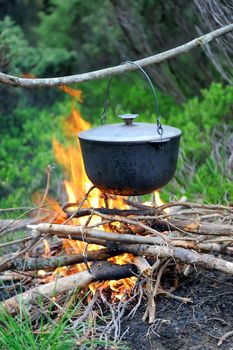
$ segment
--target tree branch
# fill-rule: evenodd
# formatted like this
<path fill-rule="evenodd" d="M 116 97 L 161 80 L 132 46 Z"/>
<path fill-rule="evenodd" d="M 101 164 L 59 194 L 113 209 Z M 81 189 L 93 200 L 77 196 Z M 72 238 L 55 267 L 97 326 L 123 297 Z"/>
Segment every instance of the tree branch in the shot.
<path fill-rule="evenodd" d="M 50 298 L 59 294 L 60 293 L 66 293 L 79 288 L 84 288 L 94 281 L 118 280 L 124 278 L 134 276 L 139 274 L 138 268 L 133 264 L 128 264 L 120 265 L 112 263 L 108 261 L 104 261 L 100 262 L 97 262 L 92 265 L 90 271 L 85 270 L 81 272 L 68 276 L 61 278 L 56 279 L 56 280 L 46 284 L 37 286 L 11 298 L 6 300 L 0 304 L 0 307 L 3 307 L 6 311 L 10 313 L 15 314 L 20 310 L 20 306 L 30 305 L 30 304 L 38 302 L 38 299 L 43 298 Z"/>
<path fill-rule="evenodd" d="M 77 83 L 104 78 L 105 77 L 121 74 L 126 72 L 133 71 L 138 69 L 136 66 L 129 63 L 125 63 L 125 64 L 90 72 L 86 73 L 62 77 L 50 78 L 31 79 L 21 78 L 2 73 L 0 73 L 0 83 L 16 87 L 36 88 L 39 87 L 49 87 Z M 196 47 L 203 46 L 215 39 L 232 31 L 233 31 L 233 23 L 213 31 L 205 35 L 199 37 L 189 42 L 164 52 L 135 61 L 139 65 L 143 67 L 154 64 L 157 64 L 172 58 L 181 54 L 189 52 L 192 49 Z"/>
<path fill-rule="evenodd" d="M 0 272 L 12 269 L 19 271 L 30 271 L 42 269 L 53 269 L 59 267 L 71 265 L 78 264 L 85 262 L 85 260 L 89 262 L 92 261 L 105 260 L 113 256 L 120 254 L 120 250 L 113 252 L 108 253 L 107 249 L 97 249 L 99 250 L 87 251 L 84 255 L 83 253 L 77 254 L 64 255 L 47 257 L 39 257 L 35 258 L 29 257 L 24 258 L 20 257 L 13 259 L 14 253 L 8 256 L 4 256 L 2 260 L 0 260 Z"/>

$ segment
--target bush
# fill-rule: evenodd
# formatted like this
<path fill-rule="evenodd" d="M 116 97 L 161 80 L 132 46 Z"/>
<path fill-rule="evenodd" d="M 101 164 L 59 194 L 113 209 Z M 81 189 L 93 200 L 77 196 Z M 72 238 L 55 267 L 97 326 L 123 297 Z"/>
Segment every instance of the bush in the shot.
<path fill-rule="evenodd" d="M 16 125 L 9 125 L 9 134 L 0 134 L 0 166 L 1 170 L 0 177 L 0 207 L 4 208 L 14 206 L 31 205 L 32 199 L 32 194 L 45 186 L 46 178 L 45 170 L 49 164 L 55 165 L 51 141 L 53 133 L 54 134 L 64 140 L 61 130 L 60 124 L 70 108 L 70 102 L 64 105 L 56 104 L 51 108 L 47 108 L 42 111 L 36 108 L 18 109 L 15 111 L 14 120 L 21 121 L 20 127 Z M 51 188 L 53 190 L 58 179 L 59 173 L 58 167 L 53 171 L 57 174 L 51 178 L 54 182 Z"/>
<path fill-rule="evenodd" d="M 176 181 L 166 187 L 166 198 L 167 200 L 170 192 L 178 197 L 182 194 L 193 200 L 202 200 L 215 203 L 220 202 L 229 202 L 232 197 L 233 189 L 232 178 L 223 171 L 231 155 L 228 149 L 228 144 L 223 141 L 232 136 L 233 132 L 233 86 L 223 86 L 218 83 L 213 83 L 209 89 L 202 90 L 202 98 L 193 98 L 187 101 L 181 109 L 175 107 L 171 109 L 168 119 L 169 123 L 178 127 L 184 132 L 181 141 L 181 155 L 176 177 Z M 222 144 L 221 155 L 221 165 L 214 155 L 214 148 L 218 142 Z M 218 131 L 219 136 L 218 140 L 213 138 L 213 130 Z"/>

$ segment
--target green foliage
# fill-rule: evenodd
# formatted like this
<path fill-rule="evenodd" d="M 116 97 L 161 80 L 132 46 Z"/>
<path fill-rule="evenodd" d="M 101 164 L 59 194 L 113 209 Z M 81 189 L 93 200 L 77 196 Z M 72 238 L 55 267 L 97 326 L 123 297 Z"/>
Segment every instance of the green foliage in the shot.
<path fill-rule="evenodd" d="M 36 75 L 58 74 L 62 68 L 64 73 L 69 71 L 66 67 L 76 58 L 74 52 L 69 52 L 60 46 L 52 49 L 49 47 L 45 48 L 41 46 L 31 46 L 20 26 L 16 25 L 12 19 L 7 15 L 0 23 L 0 66 L 3 71 L 8 72 L 12 74 L 19 75 L 23 73 L 32 73 Z"/>
<path fill-rule="evenodd" d="M 138 121 L 156 122 L 155 105 L 153 95 L 151 89 L 140 75 L 140 73 L 129 73 L 125 76 L 114 77 L 112 81 L 109 94 L 107 114 L 107 123 L 119 123 L 118 115 L 124 113 L 135 113 L 139 114 Z M 105 92 L 107 87 L 108 80 L 102 81 L 92 81 L 81 84 L 79 86 L 83 92 L 84 99 L 84 103 L 81 107 L 84 116 L 94 124 L 99 126 L 101 116 L 103 109 Z M 174 99 L 172 97 L 165 94 L 156 89 L 156 93 L 159 105 L 159 111 L 163 118 L 163 122 L 165 123 L 170 110 L 175 103 Z"/>
<path fill-rule="evenodd" d="M 220 202 L 228 202 L 232 200 L 233 196 L 233 187 L 232 178 L 229 174 L 233 169 L 229 169 L 228 173 L 223 171 L 228 165 L 232 150 L 228 153 L 226 140 L 233 134 L 233 86 L 223 86 L 218 83 L 213 83 L 210 88 L 202 91 L 202 98 L 195 97 L 187 101 L 181 109 L 177 107 L 172 107 L 168 119 L 169 124 L 174 125 L 181 129 L 183 133 L 181 140 L 181 155 L 178 169 L 176 177 L 176 181 L 166 187 L 166 199 L 168 199 L 169 192 L 178 197 L 182 194 L 193 200 L 202 200 L 215 203 Z M 221 163 L 215 156 L 213 150 L 214 145 L 218 142 L 223 145 L 220 155 Z M 213 140 L 213 130 L 219 131 L 219 140 Z M 225 129 L 222 125 L 226 125 Z"/>
<path fill-rule="evenodd" d="M 37 350 L 42 349 L 61 350 L 67 347 L 71 349 L 75 349 L 75 334 L 70 329 L 68 333 L 64 332 L 68 322 L 67 313 L 62 318 L 60 322 L 56 323 L 51 323 L 50 327 L 45 325 L 42 316 L 37 336 L 34 332 L 33 325 L 29 315 L 26 310 L 25 306 L 21 306 L 20 314 L 14 318 L 14 317 L 9 314 L 2 308 L 0 314 L 0 342 L 1 348 L 5 350 L 10 349 L 14 350 L 29 349 Z"/>
<path fill-rule="evenodd" d="M 210 132 L 214 127 L 219 126 L 225 122 L 233 126 L 233 121 L 232 117 L 233 111 L 233 86 L 228 86 L 224 87 L 219 83 L 213 83 L 209 89 L 205 89 L 201 91 L 201 98 L 196 97 L 189 100 L 184 104 L 182 108 L 175 107 L 171 109 L 168 120 L 170 124 L 177 125 L 184 133 L 182 139 L 182 143 L 184 146 L 187 156 L 194 160 L 201 162 L 205 160 L 211 150 L 210 136 Z"/>
<path fill-rule="evenodd" d="M 26 205 L 31 205 L 32 195 L 34 192 L 43 188 L 46 180 L 45 170 L 49 164 L 54 165 L 54 159 L 51 141 L 53 133 L 58 137 L 62 138 L 61 127 L 61 122 L 70 109 L 70 103 L 65 105 L 57 104 L 50 108 L 40 110 L 36 108 L 16 109 L 14 113 L 13 123 L 9 122 L 9 132 L 6 134 L 0 132 L 0 166 L 1 170 L 0 175 L 0 207 L 19 206 L 23 203 Z M 56 173 L 54 187 L 54 189 L 59 176 L 59 172 L 57 168 L 52 171 Z M 20 124 L 15 124 L 16 119 Z"/>
<path fill-rule="evenodd" d="M 75 52 L 75 62 L 73 66 L 76 70 L 95 68 L 107 61 L 110 56 L 113 63 L 119 58 L 119 52 L 116 52 L 116 47 L 120 47 L 118 43 L 120 32 L 115 19 L 112 13 L 112 8 L 109 1 L 103 0 L 100 7 L 92 0 L 72 0 L 68 1 L 58 0 L 50 0 L 46 11 L 43 10 L 39 12 L 39 22 L 35 30 L 39 45 L 44 48 L 62 49 L 68 52 Z"/>
<path fill-rule="evenodd" d="M 226 177 L 225 174 L 222 174 L 214 158 L 211 155 L 210 159 L 207 159 L 206 162 L 197 168 L 192 180 L 187 186 L 186 195 L 190 198 L 192 198 L 198 194 L 202 197 L 200 198 L 204 201 L 212 203 L 222 203 L 226 201 L 229 202 L 233 197 L 233 184 L 232 179 Z"/>
<path fill-rule="evenodd" d="M 19 26 L 17 26 L 9 16 L 5 16 L 4 20 L 0 21 L 0 63 L 1 67 L 4 71 L 8 71 L 14 74 L 21 74 L 22 71 L 24 71 L 25 67 L 32 67 L 37 64 L 38 58 L 31 47 L 30 48 L 22 30 Z"/>
<path fill-rule="evenodd" d="M 74 24 L 74 21 L 79 11 L 78 6 L 79 0 L 62 1 L 60 0 L 54 0 L 50 1 L 48 10 L 45 12 L 43 11 L 39 12 L 40 23 L 37 29 L 35 29 L 39 37 L 40 42 L 42 42 L 44 46 L 51 46 L 54 48 L 59 47 L 57 48 L 65 47 L 70 49 L 72 47 L 72 43 L 73 39 L 71 35 L 71 29 Z M 49 35 L 49 33 L 54 33 L 55 31 L 56 35 Z"/>

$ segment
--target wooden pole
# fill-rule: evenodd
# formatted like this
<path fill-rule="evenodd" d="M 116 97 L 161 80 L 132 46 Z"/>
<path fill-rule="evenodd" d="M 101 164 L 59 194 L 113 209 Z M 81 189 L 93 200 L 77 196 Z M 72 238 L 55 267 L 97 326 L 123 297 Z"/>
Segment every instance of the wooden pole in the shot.
<path fill-rule="evenodd" d="M 2 73 L 0 73 L 0 83 L 11 86 L 16 87 L 34 88 L 43 87 L 50 87 L 63 85 L 84 82 L 86 81 L 99 79 L 120 74 L 138 69 L 136 66 L 129 63 L 125 63 L 125 64 L 81 74 L 78 74 L 69 76 L 49 78 L 30 79 L 22 78 Z M 173 49 L 135 61 L 135 63 L 143 67 L 154 64 L 158 64 L 181 54 L 186 53 L 193 49 L 197 47 L 202 47 L 221 36 L 233 31 L 233 23 L 228 25 L 201 36 L 190 41 Z"/>

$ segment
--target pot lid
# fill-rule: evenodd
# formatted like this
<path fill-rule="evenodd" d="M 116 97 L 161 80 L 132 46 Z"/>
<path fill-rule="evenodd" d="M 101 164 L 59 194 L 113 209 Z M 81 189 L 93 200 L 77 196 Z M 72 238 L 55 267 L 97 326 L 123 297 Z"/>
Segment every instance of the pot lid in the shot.
<path fill-rule="evenodd" d="M 119 117 L 124 120 L 124 123 L 118 124 L 111 124 L 98 127 L 87 130 L 79 133 L 78 137 L 84 140 L 100 142 L 117 142 L 121 143 L 126 142 L 158 142 L 168 141 L 169 139 L 174 138 L 181 135 L 181 130 L 177 129 L 177 128 L 165 125 L 162 125 L 163 131 L 162 140 L 160 135 L 157 130 L 157 125 L 150 123 L 133 123 L 133 119 L 139 115 L 133 114 L 126 114 L 124 115 L 120 115 Z"/>

